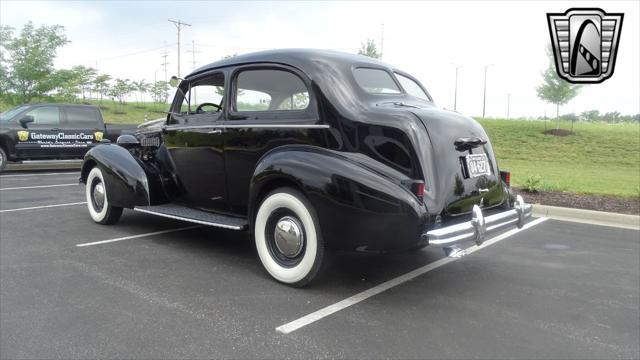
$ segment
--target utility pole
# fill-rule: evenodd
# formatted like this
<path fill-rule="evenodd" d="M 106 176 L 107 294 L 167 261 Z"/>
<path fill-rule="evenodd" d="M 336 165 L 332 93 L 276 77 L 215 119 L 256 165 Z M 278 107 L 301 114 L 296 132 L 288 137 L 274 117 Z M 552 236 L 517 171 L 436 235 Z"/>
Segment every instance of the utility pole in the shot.
<path fill-rule="evenodd" d="M 485 118 L 486 102 L 486 96 L 487 76 L 487 71 L 488 67 L 493 65 L 494 64 L 489 64 L 484 66 L 484 81 L 483 100 L 483 105 L 482 118 Z"/>
<path fill-rule="evenodd" d="M 192 70 L 195 70 L 196 66 L 196 63 L 195 54 L 201 52 L 195 50 L 195 43 L 193 39 L 192 41 L 192 50 L 190 51 L 188 51 L 192 53 Z M 192 89 L 193 93 L 194 104 L 197 104 L 196 95 L 196 88 L 198 87 L 195 87 Z"/>
<path fill-rule="evenodd" d="M 508 93 L 507 96 L 507 120 L 509 120 L 510 116 L 510 99 L 511 93 Z"/>
<path fill-rule="evenodd" d="M 458 65 L 453 64 L 455 68 L 455 78 L 454 97 L 454 111 L 457 111 L 457 97 L 458 79 L 458 70 L 463 67 Z"/>
<path fill-rule="evenodd" d="M 166 51 L 166 49 L 164 53 L 161 57 L 163 58 L 163 63 L 159 64 L 164 67 L 164 73 L 165 77 L 164 81 L 167 82 L 167 66 L 168 64 L 167 59 L 168 55 Z"/>
<path fill-rule="evenodd" d="M 187 26 L 193 26 L 190 24 L 184 23 L 179 20 L 176 20 L 168 19 L 168 21 L 173 23 L 175 26 L 177 30 L 177 50 L 178 48 L 177 57 L 177 77 L 180 77 L 180 34 L 182 27 Z"/>

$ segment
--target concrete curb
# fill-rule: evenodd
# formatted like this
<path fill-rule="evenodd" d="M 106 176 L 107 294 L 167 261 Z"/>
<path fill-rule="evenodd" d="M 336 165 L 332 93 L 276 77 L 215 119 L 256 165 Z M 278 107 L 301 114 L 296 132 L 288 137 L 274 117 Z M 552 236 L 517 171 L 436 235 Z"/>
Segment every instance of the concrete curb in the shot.
<path fill-rule="evenodd" d="M 545 205 L 533 204 L 533 215 L 547 217 L 552 219 L 599 225 L 616 227 L 636 230 L 640 230 L 640 216 L 597 211 L 580 209 L 551 206 Z"/>
<path fill-rule="evenodd" d="M 27 163 L 8 163 L 4 171 L 5 172 L 11 172 L 15 171 L 17 172 L 24 171 L 57 170 L 61 170 L 80 169 L 82 164 L 82 160 L 74 160 L 72 161 L 35 161 Z"/>

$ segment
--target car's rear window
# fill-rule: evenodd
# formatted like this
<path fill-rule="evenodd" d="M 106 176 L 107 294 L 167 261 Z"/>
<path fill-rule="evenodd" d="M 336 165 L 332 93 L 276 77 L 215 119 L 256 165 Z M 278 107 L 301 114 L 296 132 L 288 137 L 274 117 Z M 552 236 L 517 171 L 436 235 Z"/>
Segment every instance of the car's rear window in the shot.
<path fill-rule="evenodd" d="M 389 73 L 381 69 L 365 68 L 356 68 L 354 71 L 354 76 L 356 81 L 360 87 L 369 93 L 376 94 L 400 94 L 401 92 L 399 88 Z"/>
<path fill-rule="evenodd" d="M 398 80 L 406 92 L 408 94 L 415 97 L 426 100 L 430 100 L 428 96 L 420 86 L 412 79 L 397 73 L 395 73 Z"/>

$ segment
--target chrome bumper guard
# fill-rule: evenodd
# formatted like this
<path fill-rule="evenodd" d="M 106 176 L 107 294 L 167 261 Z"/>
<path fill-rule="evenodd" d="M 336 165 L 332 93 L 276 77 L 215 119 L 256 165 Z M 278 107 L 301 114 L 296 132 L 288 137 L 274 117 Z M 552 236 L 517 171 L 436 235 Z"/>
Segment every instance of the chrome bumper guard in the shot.
<path fill-rule="evenodd" d="M 474 205 L 472 212 L 472 217 L 471 221 L 431 230 L 422 235 L 428 242 L 429 246 L 444 248 L 445 253 L 449 256 L 455 257 L 464 255 L 464 251 L 457 247 L 458 244 L 470 241 L 474 241 L 477 245 L 481 245 L 485 239 L 485 233 L 501 228 L 514 225 L 520 228 L 524 225 L 526 219 L 531 217 L 532 213 L 532 204 L 526 204 L 521 196 L 517 195 L 513 209 L 489 216 L 484 216 L 481 209 L 478 205 Z"/>

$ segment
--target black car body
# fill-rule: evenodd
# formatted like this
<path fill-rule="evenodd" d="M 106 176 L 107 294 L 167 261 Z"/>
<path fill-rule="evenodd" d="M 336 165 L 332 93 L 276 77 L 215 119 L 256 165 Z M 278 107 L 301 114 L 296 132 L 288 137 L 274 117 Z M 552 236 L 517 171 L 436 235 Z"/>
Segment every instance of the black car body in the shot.
<path fill-rule="evenodd" d="M 481 244 L 485 231 L 508 225 L 522 225 L 532 208 L 510 192 L 507 172 L 500 172 L 488 136 L 476 121 L 461 114 L 437 108 L 423 86 L 409 74 L 369 57 L 326 51 L 304 50 L 278 50 L 233 57 L 200 68 L 181 81 L 166 121 L 141 128 L 135 136 L 122 136 L 116 144 L 95 147 L 86 154 L 80 181 L 87 183 L 87 199 L 95 222 L 115 223 L 123 207 L 214 226 L 253 231 L 263 265 L 279 281 L 300 286 L 313 278 L 319 264 L 310 264 L 305 254 L 312 249 L 317 263 L 325 246 L 336 249 L 376 252 L 398 251 L 431 245 L 445 248 L 449 255 L 461 255 L 457 245 L 471 240 Z M 207 86 L 226 96 L 207 102 Z M 294 273 L 306 261 L 306 272 Z M 89 176 L 94 168 L 101 175 Z M 106 194 L 109 209 L 104 208 Z"/>
<path fill-rule="evenodd" d="M 135 131 L 136 125 L 117 125 L 105 124 L 99 108 L 95 106 L 71 104 L 27 104 L 15 107 L 5 112 L 0 115 L 0 172 L 8 161 L 42 160 L 82 158 L 89 149 L 98 144 L 104 139 L 115 141 L 123 130 Z"/>

